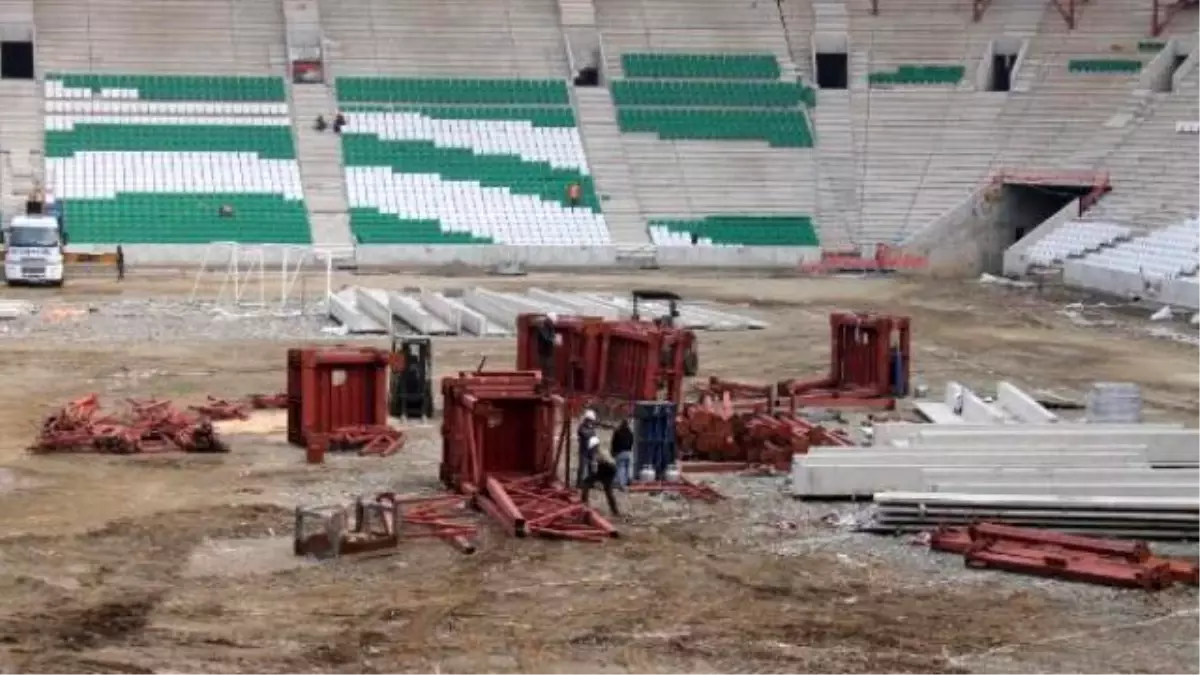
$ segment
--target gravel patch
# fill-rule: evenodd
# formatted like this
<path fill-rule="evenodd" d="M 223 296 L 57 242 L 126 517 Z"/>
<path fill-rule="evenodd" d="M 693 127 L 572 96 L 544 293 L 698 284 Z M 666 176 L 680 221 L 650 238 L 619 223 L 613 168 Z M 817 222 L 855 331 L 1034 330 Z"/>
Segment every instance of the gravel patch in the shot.
<path fill-rule="evenodd" d="M 143 299 L 73 303 L 53 302 L 35 304 L 33 312 L 0 323 L 0 339 L 43 338 L 73 343 L 152 342 L 185 338 L 191 341 L 275 340 L 315 340 L 326 339 L 344 342 L 354 337 L 340 335 L 332 330 L 337 324 L 326 315 L 323 303 L 315 303 L 289 310 L 258 311 L 220 307 L 212 303 Z"/>

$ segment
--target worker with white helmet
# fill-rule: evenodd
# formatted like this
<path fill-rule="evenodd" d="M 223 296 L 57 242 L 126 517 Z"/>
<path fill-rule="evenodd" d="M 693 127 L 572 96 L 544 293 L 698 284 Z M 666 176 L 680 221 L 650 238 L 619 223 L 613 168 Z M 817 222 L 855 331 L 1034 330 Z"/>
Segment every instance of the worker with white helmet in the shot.
<path fill-rule="evenodd" d="M 603 487 L 610 513 L 615 517 L 620 516 L 613 488 L 613 484 L 616 473 L 616 464 L 612 455 L 603 445 L 598 437 L 594 435 L 588 441 L 589 453 L 592 459 L 588 466 L 588 473 L 581 487 L 581 500 L 584 505 L 588 506 L 590 490 L 598 483 Z"/>
<path fill-rule="evenodd" d="M 588 475 L 589 467 L 594 457 L 593 446 L 593 441 L 598 441 L 596 428 L 598 419 L 595 411 L 589 408 L 585 410 L 579 421 L 577 429 L 578 459 L 575 482 L 577 487 L 583 487 L 585 480 Z"/>

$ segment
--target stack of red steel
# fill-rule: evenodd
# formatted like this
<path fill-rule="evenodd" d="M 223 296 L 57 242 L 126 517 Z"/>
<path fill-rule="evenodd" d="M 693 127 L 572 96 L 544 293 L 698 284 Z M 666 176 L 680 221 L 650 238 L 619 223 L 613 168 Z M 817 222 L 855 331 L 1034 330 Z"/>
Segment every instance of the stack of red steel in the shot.
<path fill-rule="evenodd" d="M 293 444 L 308 448 L 311 438 L 321 441 L 328 435 L 341 428 L 365 425 L 382 426 L 387 424 L 388 367 L 391 363 L 391 355 L 384 350 L 369 348 L 338 347 L 294 349 L 288 350 L 287 367 L 288 441 Z"/>
<path fill-rule="evenodd" d="M 129 399 L 130 409 L 126 414 L 117 416 L 101 415 L 98 397 L 94 394 L 71 402 L 45 420 L 38 438 L 29 451 L 35 453 L 72 452 L 98 452 L 120 454 L 146 453 L 179 450 L 187 452 L 229 452 L 217 436 L 209 418 L 195 413 L 180 410 L 169 401 Z"/>
<path fill-rule="evenodd" d="M 1200 566 L 1193 562 L 1155 556 L 1144 542 L 1101 539 L 1042 530 L 990 523 L 983 523 L 966 527 L 944 527 L 933 531 L 929 546 L 935 550 L 962 554 L 969 567 L 1001 569 L 1012 572 L 1120 587 L 1156 590 L 1178 583 L 1193 585 L 1200 583 Z"/>
<path fill-rule="evenodd" d="M 854 444 L 843 432 L 831 430 L 798 417 L 790 412 L 773 412 L 765 406 L 755 406 L 751 411 L 739 411 L 734 399 L 727 393 L 719 402 L 706 394 L 699 403 L 684 406 L 676 424 L 677 442 L 682 456 L 688 460 L 708 462 L 729 462 L 750 465 L 765 465 L 780 470 L 790 470 L 793 454 L 806 454 L 811 446 L 846 446 Z"/>
<path fill-rule="evenodd" d="M 615 535 L 612 527 L 594 511 L 579 502 L 577 491 L 568 489 L 558 478 L 560 464 L 565 458 L 569 433 L 556 434 L 560 421 L 568 421 L 563 398 L 548 394 L 537 371 L 463 373 L 443 380 L 444 415 L 442 428 L 443 456 L 439 477 L 448 487 L 475 498 L 477 504 L 516 537 L 528 534 L 595 540 Z"/>
<path fill-rule="evenodd" d="M 328 436 L 328 448 L 332 451 L 355 451 L 364 456 L 371 455 L 385 457 L 396 453 L 402 448 L 406 440 L 405 431 L 386 425 L 356 425 L 338 428 Z"/>
<path fill-rule="evenodd" d="M 624 410 L 637 401 L 666 400 L 681 402 L 687 358 L 695 349 L 695 334 L 691 331 L 653 322 L 629 320 L 610 321 L 594 317 L 565 316 L 554 319 L 555 332 L 560 341 L 555 353 L 553 381 L 549 383 L 551 390 L 567 399 L 574 411 L 585 404 L 601 408 L 612 407 Z M 518 317 L 517 369 L 523 371 L 541 371 L 541 365 L 537 355 L 537 332 L 539 323 L 545 320 L 544 315 L 526 314 Z"/>
<path fill-rule="evenodd" d="M 711 377 L 702 391 L 715 396 L 730 396 L 735 410 L 753 410 L 787 408 L 793 412 L 802 407 L 877 408 L 889 409 L 894 407 L 894 397 L 906 390 L 910 375 L 910 320 L 906 317 L 845 313 L 835 313 L 830 315 L 830 369 L 824 377 L 807 380 L 785 380 L 772 384 L 751 384 Z"/>

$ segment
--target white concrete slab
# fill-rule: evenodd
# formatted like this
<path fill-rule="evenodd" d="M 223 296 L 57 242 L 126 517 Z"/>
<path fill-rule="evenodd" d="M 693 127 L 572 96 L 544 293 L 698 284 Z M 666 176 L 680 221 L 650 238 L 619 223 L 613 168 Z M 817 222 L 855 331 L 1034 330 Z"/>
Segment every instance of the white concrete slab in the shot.
<path fill-rule="evenodd" d="M 354 334 L 380 334 L 389 332 L 385 326 L 375 321 L 360 311 L 357 305 L 357 295 L 354 288 L 348 288 L 330 295 L 328 302 L 330 317 L 346 328 L 347 332 Z"/>
<path fill-rule="evenodd" d="M 498 323 L 469 307 L 460 298 L 450 297 L 440 292 L 422 289 L 419 296 L 419 301 L 424 308 L 456 332 L 462 334 L 467 334 L 483 337 L 498 337 L 512 334 Z"/>
<path fill-rule="evenodd" d="M 459 332 L 456 328 L 452 327 L 429 311 L 421 303 L 419 298 L 390 290 L 386 295 L 391 314 L 412 328 L 419 334 L 426 335 L 451 335 Z"/>
<path fill-rule="evenodd" d="M 883 422 L 874 425 L 874 444 L 879 445 L 888 445 L 903 441 L 910 441 L 922 432 L 944 428 L 944 425 L 904 422 Z M 1060 431 L 1078 430 L 1083 431 L 1107 431 L 1128 429 L 1147 430 L 1182 429 L 1184 425 L 1175 423 L 1151 424 L 1115 424 L 1069 423 L 1061 422 L 1053 426 L 1053 430 Z M 1023 425 L 1012 425 L 998 431 L 994 425 L 957 425 L 953 428 L 957 431 L 975 431 L 979 432 L 1008 431 L 1028 429 L 1035 431 L 1048 429 L 1044 424 L 1031 427 Z"/>
<path fill-rule="evenodd" d="M 1039 424 L 1035 427 L 991 429 L 984 431 L 950 429 L 922 430 L 909 446 L 950 446 L 961 448 L 977 445 L 985 446 L 1008 445 L 1012 446 L 1057 444 L 1065 447 L 1084 448 L 1100 445 L 1123 444 L 1146 445 L 1146 459 L 1151 465 L 1170 466 L 1200 466 L 1200 433 L 1196 429 L 1104 428 L 1110 425 L 1088 425 L 1096 428 L 1081 430 L 1069 430 Z"/>
<path fill-rule="evenodd" d="M 1193 485 L 1165 484 L 1079 483 L 1013 483 L 1003 484 L 981 483 L 931 483 L 924 488 L 926 492 L 936 492 L 975 494 L 1042 495 L 1108 497 L 1169 497 L 1182 498 L 1194 495 L 1198 492 Z"/>
<path fill-rule="evenodd" d="M 1020 422 L 1033 425 L 1058 423 L 1058 416 L 1045 408 L 1035 399 L 1019 388 L 1008 382 L 1002 381 L 997 383 L 997 393 L 996 404 Z"/>
<path fill-rule="evenodd" d="M 793 464 L 791 485 L 794 496 L 827 498 L 849 496 L 867 496 L 886 491 L 922 491 L 926 487 L 925 469 L 987 466 L 1042 467 L 1059 467 L 1085 465 L 1095 467 L 1109 467 L 1115 471 L 1146 467 L 1139 452 L 1104 452 L 1100 453 L 1070 453 L 1030 454 L 1018 456 L 1002 454 L 950 454 L 931 457 L 897 457 L 893 462 L 882 458 L 864 458 L 860 463 L 849 459 L 842 463 L 827 461 L 806 461 L 798 457 Z"/>

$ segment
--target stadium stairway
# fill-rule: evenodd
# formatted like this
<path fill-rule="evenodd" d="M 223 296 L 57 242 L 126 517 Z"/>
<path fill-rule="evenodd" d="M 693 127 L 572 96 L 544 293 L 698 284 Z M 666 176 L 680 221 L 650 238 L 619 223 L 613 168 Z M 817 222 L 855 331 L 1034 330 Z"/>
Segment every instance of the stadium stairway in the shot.
<path fill-rule="evenodd" d="M 616 112 L 607 89 L 599 87 L 581 87 L 574 90 L 579 126 L 591 171 L 597 186 L 612 239 L 616 242 L 635 244 L 647 244 L 650 240 L 625 151 L 616 119 Z"/>
<path fill-rule="evenodd" d="M 321 246 L 345 246 L 354 244 L 349 224 L 348 206 L 345 191 L 340 138 L 330 130 L 318 131 L 314 128 L 316 117 L 323 116 L 331 124 L 337 107 L 331 88 L 325 84 L 300 84 L 290 83 L 292 120 L 302 185 L 312 230 L 313 244 Z"/>
<path fill-rule="evenodd" d="M 3 211 L 4 215 L 11 215 L 21 209 L 30 190 L 44 175 L 44 163 L 42 158 L 43 134 L 42 98 L 40 88 L 35 80 L 0 80 L 0 158 L 3 162 Z"/>

